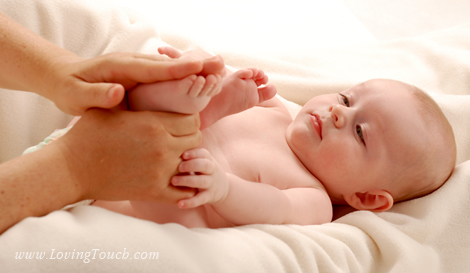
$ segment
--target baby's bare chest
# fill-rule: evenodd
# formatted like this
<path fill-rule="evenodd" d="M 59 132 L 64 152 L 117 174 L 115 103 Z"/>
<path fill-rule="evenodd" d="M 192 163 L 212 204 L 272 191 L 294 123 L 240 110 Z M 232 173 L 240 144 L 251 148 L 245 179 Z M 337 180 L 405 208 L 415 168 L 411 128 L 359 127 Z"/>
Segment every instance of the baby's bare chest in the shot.
<path fill-rule="evenodd" d="M 278 113 L 263 112 L 262 109 L 254 109 L 254 111 L 247 111 L 221 120 L 203 133 L 203 146 L 210 151 L 213 156 L 225 171 L 236 175 L 245 180 L 270 184 L 280 189 L 284 189 L 297 186 L 308 186 L 306 185 L 295 185 L 301 181 L 295 178 L 299 175 L 304 175 L 308 172 L 289 147 L 286 141 L 285 134 L 287 127 L 290 123 L 290 119 Z"/>

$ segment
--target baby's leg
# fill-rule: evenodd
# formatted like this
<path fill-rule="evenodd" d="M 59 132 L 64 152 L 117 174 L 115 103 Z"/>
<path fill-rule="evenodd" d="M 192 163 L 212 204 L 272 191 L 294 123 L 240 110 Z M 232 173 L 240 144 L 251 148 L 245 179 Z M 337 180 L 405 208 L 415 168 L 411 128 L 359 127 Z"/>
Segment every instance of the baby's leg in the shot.
<path fill-rule="evenodd" d="M 276 90 L 273 85 L 261 86 L 267 83 L 268 79 L 263 70 L 255 68 L 250 68 L 246 69 L 242 69 L 235 72 L 224 79 L 222 88 L 223 94 L 221 94 L 220 98 L 226 97 L 231 103 L 232 111 L 239 112 L 246 110 L 272 98 L 276 94 Z"/>
<path fill-rule="evenodd" d="M 276 89 L 273 85 L 261 86 L 268 82 L 268 78 L 261 69 L 250 68 L 248 69 L 242 69 L 226 76 L 223 80 L 222 89 L 220 93 L 213 98 L 205 109 L 200 113 L 201 121 L 201 129 L 205 128 L 216 122 L 218 120 L 226 116 L 244 111 L 274 97 L 276 93 Z"/>
<path fill-rule="evenodd" d="M 159 53 L 169 56 L 170 58 L 191 59 L 204 61 L 204 70 L 198 75 L 191 75 L 183 79 L 149 84 L 142 84 L 128 92 L 128 101 L 130 110 L 153 110 L 191 114 L 197 113 L 206 107 L 212 97 L 219 93 L 221 89 L 222 75 L 223 67 L 219 67 L 221 63 L 220 61 L 210 63 L 214 56 L 199 50 L 195 50 L 182 53 L 175 49 L 170 47 L 162 47 L 158 49 Z"/>
<path fill-rule="evenodd" d="M 175 112 L 189 114 L 197 113 L 204 109 L 211 99 L 220 90 L 217 90 L 217 83 L 222 80 L 220 75 L 213 75 L 203 76 L 191 75 L 179 80 L 166 81 L 149 84 L 141 84 L 128 92 L 128 101 L 130 110 L 145 110 Z"/>
<path fill-rule="evenodd" d="M 97 200 L 91 204 L 94 206 L 96 206 L 104 208 L 111 211 L 134 217 L 136 217 L 136 216 L 131 205 L 130 201 L 111 201 Z"/>

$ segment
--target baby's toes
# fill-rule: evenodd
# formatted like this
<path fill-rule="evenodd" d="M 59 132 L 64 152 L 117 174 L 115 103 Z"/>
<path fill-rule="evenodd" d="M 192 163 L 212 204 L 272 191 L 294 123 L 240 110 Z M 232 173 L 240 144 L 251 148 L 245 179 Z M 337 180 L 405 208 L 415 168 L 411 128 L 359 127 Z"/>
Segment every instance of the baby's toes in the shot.
<path fill-rule="evenodd" d="M 217 95 L 221 92 L 223 83 L 223 77 L 221 75 L 217 74 L 218 75 L 215 75 L 216 80 L 215 84 L 210 92 L 209 96 L 213 97 Z"/>
<path fill-rule="evenodd" d="M 277 91 L 274 85 L 271 84 L 261 87 L 258 88 L 259 102 L 260 103 L 261 103 L 272 98 L 276 95 Z"/>
<path fill-rule="evenodd" d="M 206 76 L 205 80 L 205 84 L 199 95 L 201 96 L 205 96 L 205 95 L 209 96 L 213 96 L 212 91 L 214 87 L 215 87 L 217 83 L 217 79 L 216 76 L 211 74 L 211 75 Z"/>
<path fill-rule="evenodd" d="M 179 90 L 187 90 L 189 91 L 191 87 L 194 83 L 198 76 L 196 75 L 190 75 L 180 80 L 175 80 L 177 83 L 176 89 Z"/>
<path fill-rule="evenodd" d="M 235 77 L 242 79 L 249 79 L 253 78 L 254 73 L 253 69 L 240 69 L 233 73 L 232 76 Z"/>
<path fill-rule="evenodd" d="M 195 98 L 198 96 L 199 96 L 205 85 L 206 80 L 205 79 L 203 76 L 196 76 L 196 78 L 194 80 L 191 84 L 188 93 L 191 98 Z M 191 76 L 195 76 L 196 75 L 193 75 Z"/>
<path fill-rule="evenodd" d="M 263 84 L 266 84 L 268 81 L 268 77 L 264 72 L 263 70 L 258 70 L 258 71 L 255 78 L 254 76 L 254 80 L 258 87 L 259 86 Z"/>

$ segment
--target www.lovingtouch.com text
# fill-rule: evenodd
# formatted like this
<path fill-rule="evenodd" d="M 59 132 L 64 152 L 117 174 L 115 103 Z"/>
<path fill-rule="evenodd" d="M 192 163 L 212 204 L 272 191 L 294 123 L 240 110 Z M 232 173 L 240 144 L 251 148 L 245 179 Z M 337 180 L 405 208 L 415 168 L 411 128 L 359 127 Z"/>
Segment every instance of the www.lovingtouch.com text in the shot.
<path fill-rule="evenodd" d="M 93 260 L 157 260 L 159 257 L 159 252 L 139 252 L 129 253 L 124 247 L 123 251 L 115 252 L 117 251 L 110 252 L 102 251 L 99 249 L 93 249 L 90 251 L 76 251 L 75 249 L 72 251 L 56 251 L 56 249 L 52 249 L 48 253 L 44 251 L 28 252 L 15 252 L 15 259 L 22 260 L 81 260 L 85 263 L 88 263 Z"/>

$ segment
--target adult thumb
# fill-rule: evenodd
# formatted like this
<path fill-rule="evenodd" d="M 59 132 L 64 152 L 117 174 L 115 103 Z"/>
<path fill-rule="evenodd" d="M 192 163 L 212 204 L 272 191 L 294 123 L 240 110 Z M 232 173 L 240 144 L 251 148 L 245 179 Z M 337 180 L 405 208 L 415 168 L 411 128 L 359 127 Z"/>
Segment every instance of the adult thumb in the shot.
<path fill-rule="evenodd" d="M 87 109 L 92 107 L 105 108 L 109 109 L 114 107 L 118 105 L 123 99 L 125 94 L 125 90 L 123 86 L 119 84 L 109 83 L 87 83 L 81 95 L 81 102 Z"/>

